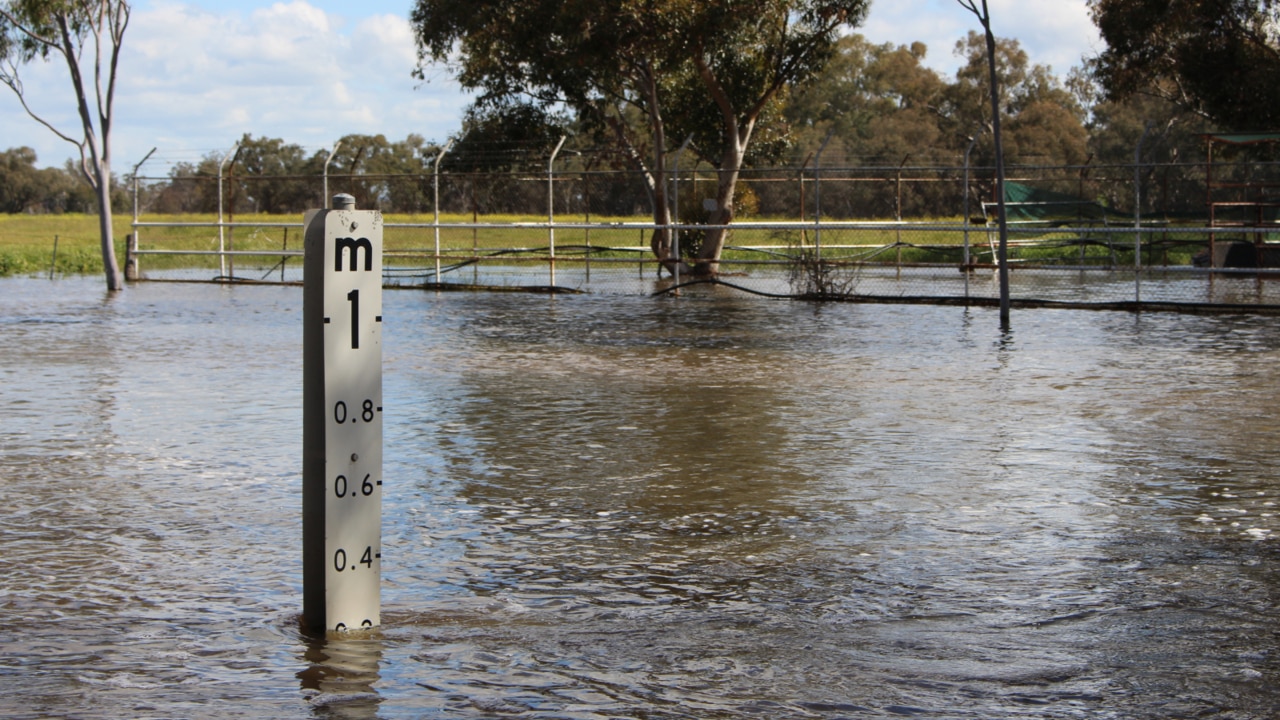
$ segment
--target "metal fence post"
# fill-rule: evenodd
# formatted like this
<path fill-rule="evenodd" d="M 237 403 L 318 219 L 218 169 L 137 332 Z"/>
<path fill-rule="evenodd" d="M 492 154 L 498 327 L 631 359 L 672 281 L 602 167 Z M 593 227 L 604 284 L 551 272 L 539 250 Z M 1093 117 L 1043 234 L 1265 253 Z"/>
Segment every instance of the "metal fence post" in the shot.
<path fill-rule="evenodd" d="M 964 290 L 967 303 L 970 291 L 970 275 L 973 268 L 970 253 L 970 226 L 971 222 L 970 197 L 970 171 L 971 153 L 976 144 L 980 131 L 969 138 L 969 142 L 964 155 L 964 170 L 962 191 L 963 195 L 963 246 L 962 269 L 964 280 Z"/>
<path fill-rule="evenodd" d="M 829 131 L 814 156 L 814 189 L 815 207 L 814 222 L 815 226 L 814 235 L 815 260 L 821 263 L 821 196 L 820 167 L 821 157 L 831 139 L 834 135 L 835 127 L 833 126 Z"/>
<path fill-rule="evenodd" d="M 226 278 L 225 232 L 223 210 L 224 201 L 223 192 L 223 174 L 228 158 L 238 151 L 240 146 L 238 141 L 223 157 L 218 166 L 218 224 L 220 276 Z"/>
<path fill-rule="evenodd" d="M 693 136 L 691 132 L 677 150 L 674 161 L 674 170 L 672 176 L 672 211 L 674 215 L 675 227 L 669 229 L 671 236 L 671 247 L 672 269 L 674 285 L 680 285 L 680 269 L 681 259 L 679 241 L 680 226 L 678 185 L 679 177 L 679 162 L 682 155 L 692 140 Z"/>
<path fill-rule="evenodd" d="M 138 225 L 140 217 L 140 205 L 139 200 L 140 190 L 139 177 L 138 173 L 142 165 L 156 152 L 157 148 L 153 147 L 133 168 L 131 174 L 133 190 L 133 201 L 132 232 L 127 238 L 125 275 L 127 281 L 135 281 L 139 278 L 136 252 L 139 230 Z"/>
<path fill-rule="evenodd" d="M 895 219 L 897 226 L 895 232 L 896 263 L 899 271 L 901 270 L 902 258 L 902 244 L 901 235 L 902 213 L 902 173 L 906 163 L 912 155 L 906 154 L 899 165 L 896 175 L 895 182 L 895 192 L 896 196 L 895 205 Z"/>
<path fill-rule="evenodd" d="M 434 281 L 440 284 L 441 267 L 440 256 L 441 252 L 440 245 L 439 210 L 439 168 L 443 157 L 451 147 L 454 140 L 450 139 L 435 157 L 433 161 L 433 224 L 435 267 Z"/>
<path fill-rule="evenodd" d="M 137 239 L 136 230 L 135 233 L 131 233 L 126 236 L 126 250 L 125 273 L 125 280 L 132 282 L 137 281 L 140 277 L 138 268 Z"/>
<path fill-rule="evenodd" d="M 550 156 L 548 167 L 548 229 L 549 251 L 550 258 L 549 263 L 550 286 L 554 287 L 556 283 L 555 264 L 555 241 L 554 218 L 554 162 L 563 145 L 567 139 L 567 135 L 563 135 Z"/>
<path fill-rule="evenodd" d="M 969 142 L 964 155 L 963 207 L 963 264 L 967 271 L 970 264 L 970 233 L 969 229 L 970 221 L 970 163 L 971 153 L 978 139 L 978 133 L 969 138 Z"/>
<path fill-rule="evenodd" d="M 330 202 L 330 198 L 328 184 L 328 172 L 330 164 L 336 153 L 341 143 L 341 138 L 333 144 L 330 150 L 323 166 L 322 193 L 322 202 L 326 203 Z"/>
<path fill-rule="evenodd" d="M 1141 246 L 1141 153 L 1143 145 L 1152 127 L 1152 123 L 1147 120 L 1144 124 L 1144 130 L 1135 149 L 1134 160 L 1134 194 L 1135 199 L 1134 212 L 1135 234 L 1134 238 L 1135 266 L 1135 302 L 1141 303 L 1141 273 L 1142 269 Z"/>

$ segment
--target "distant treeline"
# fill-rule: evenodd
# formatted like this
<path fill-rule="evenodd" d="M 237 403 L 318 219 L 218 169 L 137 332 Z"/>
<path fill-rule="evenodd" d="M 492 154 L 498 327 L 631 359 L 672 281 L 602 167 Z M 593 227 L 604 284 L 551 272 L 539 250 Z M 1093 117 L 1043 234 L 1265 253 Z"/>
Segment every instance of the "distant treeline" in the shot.
<path fill-rule="evenodd" d="M 0 212 L 12 214 L 21 213 L 97 213 L 97 203 L 94 193 L 73 162 L 69 161 L 61 168 L 36 168 L 37 156 L 33 148 L 19 147 L 0 152 Z M 118 212 L 129 206 L 129 195 L 117 181 L 112 194 L 113 206 Z"/>
<path fill-rule="evenodd" d="M 138 183 L 140 208 L 151 213 L 217 212 L 220 200 L 223 212 L 297 214 L 322 204 L 326 165 L 329 191 L 355 194 L 358 206 L 402 213 L 426 213 L 436 209 L 456 213 L 544 213 L 547 206 L 547 161 L 560 138 L 568 137 L 555 166 L 557 212 L 634 216 L 649 210 L 643 148 L 618 148 L 570 116 L 515 116 L 469 114 L 444 155 L 443 145 L 414 134 L 396 142 L 381 135 L 347 135 L 333 151 L 310 152 L 283 139 L 243 135 L 232 158 L 219 154 L 172 166 L 165 177 Z M 820 167 L 822 214 L 835 217 L 958 216 L 965 198 L 961 172 L 967 155 L 972 169 L 970 200 L 990 199 L 993 150 L 983 38 L 972 33 L 954 49 L 964 64 L 950 80 L 924 65 L 925 45 L 872 44 L 859 34 L 843 38 L 836 56 L 818 77 L 789 93 L 760 132 L 744 173 L 738 217 L 812 214 L 816 168 Z M 1044 66 L 1031 64 L 1015 39 L 998 40 L 1006 163 L 1026 183 L 1118 208 L 1131 206 L 1134 153 L 1141 140 L 1145 206 L 1170 211 L 1199 211 L 1205 204 L 1203 133 L 1214 129 L 1204 120 L 1157 98 L 1139 93 L 1123 101 L 1106 101 L 1088 73 L 1075 67 L 1063 79 Z M 93 196 L 70 163 L 62 169 L 37 169 L 34 151 L 18 147 L 0 154 L 0 210 L 10 213 L 93 212 Z M 694 146 L 679 157 L 681 220 L 695 222 L 714 186 L 715 152 Z M 116 181 L 115 209 L 129 208 L 132 188 Z M 707 182 L 687 182 L 695 171 Z"/>

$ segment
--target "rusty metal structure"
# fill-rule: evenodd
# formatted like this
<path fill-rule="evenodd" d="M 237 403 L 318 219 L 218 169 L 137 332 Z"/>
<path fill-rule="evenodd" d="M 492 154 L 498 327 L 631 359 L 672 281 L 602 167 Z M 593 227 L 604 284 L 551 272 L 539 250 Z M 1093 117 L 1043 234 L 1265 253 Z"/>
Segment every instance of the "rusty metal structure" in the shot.
<path fill-rule="evenodd" d="M 1265 268 L 1280 267 L 1280 243 L 1269 242 L 1280 230 L 1280 177 L 1265 171 L 1270 165 L 1260 163 L 1273 157 L 1258 158 L 1259 155 L 1273 156 L 1280 139 L 1280 132 L 1260 132 L 1256 133 L 1218 133 L 1202 135 L 1206 142 L 1206 203 L 1211 231 L 1209 235 L 1208 265 L 1213 268 Z"/>

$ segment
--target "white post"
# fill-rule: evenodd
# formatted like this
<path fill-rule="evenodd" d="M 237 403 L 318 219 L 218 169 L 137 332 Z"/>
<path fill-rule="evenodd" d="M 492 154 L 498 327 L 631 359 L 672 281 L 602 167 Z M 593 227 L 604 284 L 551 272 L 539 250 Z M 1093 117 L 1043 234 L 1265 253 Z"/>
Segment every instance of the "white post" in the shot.
<path fill-rule="evenodd" d="M 550 285 L 554 288 L 556 282 L 555 271 L 555 244 L 554 221 L 554 163 L 559 152 L 567 139 L 567 135 L 563 135 L 550 156 L 548 168 L 548 221 L 550 265 Z"/>
<path fill-rule="evenodd" d="M 439 202 L 439 190 L 438 183 L 440 162 L 451 146 L 453 141 L 451 138 L 436 156 L 433 161 L 433 217 L 435 268 L 435 282 L 440 283 L 441 266 L 440 257 Z"/>
<path fill-rule="evenodd" d="M 141 168 L 158 149 L 154 147 L 132 168 L 131 177 L 134 190 L 133 203 L 133 221 L 135 226 L 139 220 L 139 191 L 138 174 Z M 137 233 L 136 226 L 133 232 Z"/>
<path fill-rule="evenodd" d="M 308 212 L 305 232 L 303 400 L 303 615 L 305 628 L 316 633 L 375 627 L 380 624 L 382 461 L 382 390 L 381 365 L 383 220 L 380 212 L 355 210 L 352 195 L 335 195 L 333 209 Z"/>
<path fill-rule="evenodd" d="M 674 286 L 680 286 L 680 272 L 681 258 L 679 242 L 679 229 L 680 225 L 678 187 L 679 163 L 681 156 L 692 140 L 693 135 L 690 133 L 676 152 L 672 177 L 672 212 L 675 222 L 675 227 L 671 229 L 672 264 L 673 282 Z M 679 294 L 678 289 L 675 294 Z"/>
<path fill-rule="evenodd" d="M 328 184 L 328 172 L 330 164 L 335 155 L 341 143 L 340 139 L 334 143 L 330 150 L 323 166 L 322 197 L 323 201 L 328 202 L 330 198 Z"/>
<path fill-rule="evenodd" d="M 970 264 L 970 240 L 969 233 L 970 211 L 970 161 L 971 153 L 978 139 L 978 133 L 968 139 L 970 140 L 964 155 L 963 211 L 964 215 L 963 221 L 963 264 L 966 274 L 966 286 L 968 269 Z"/>
<path fill-rule="evenodd" d="M 133 248 L 137 247 L 140 214 L 139 201 L 140 186 L 138 173 L 147 160 L 156 152 L 157 148 L 153 147 L 133 168 L 131 175 L 133 188 L 133 213 L 132 238 Z M 127 268 L 126 280 L 134 280 L 139 279 L 137 253 L 129 253 L 128 265 L 132 263 L 131 267 Z"/>
<path fill-rule="evenodd" d="M 820 192 L 820 160 L 823 152 L 834 135 L 835 127 L 833 126 L 829 131 L 814 156 L 814 171 L 815 223 L 814 239 L 815 249 L 815 260 L 821 262 L 821 245 L 820 236 L 821 228 L 820 221 L 821 215 Z"/>
<path fill-rule="evenodd" d="M 1135 237 L 1134 241 L 1135 261 L 1135 302 L 1141 302 L 1141 271 L 1142 267 L 1141 252 L 1141 240 L 1142 236 L 1141 229 L 1141 155 L 1142 147 L 1152 127 L 1152 123 L 1148 120 L 1144 125 L 1144 131 L 1136 147 L 1134 156 L 1135 200 L 1134 215 Z"/>
<path fill-rule="evenodd" d="M 223 174 L 228 159 L 232 157 L 239 149 L 238 141 L 224 156 L 218 166 L 218 226 L 219 248 L 220 277 L 226 277 L 226 271 L 225 241 L 223 219 L 224 221 L 223 210 L 224 201 L 223 194 Z"/>

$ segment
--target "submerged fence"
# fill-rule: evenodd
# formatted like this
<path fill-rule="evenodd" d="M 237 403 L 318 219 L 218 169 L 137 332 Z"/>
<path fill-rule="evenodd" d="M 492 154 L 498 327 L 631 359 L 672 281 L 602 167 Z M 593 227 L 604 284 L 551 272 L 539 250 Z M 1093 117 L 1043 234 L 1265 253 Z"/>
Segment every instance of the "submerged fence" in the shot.
<path fill-rule="evenodd" d="M 673 292 L 740 292 L 771 296 L 901 302 L 988 303 L 998 299 L 995 225 L 974 223 L 864 222 L 746 222 L 733 224 L 714 285 L 701 278 L 670 273 L 653 255 L 648 242 L 659 225 L 640 222 L 442 222 L 384 224 L 384 281 L 391 288 L 527 290 L 613 294 L 649 294 Z M 1104 307 L 1280 309 L 1280 269 L 1273 269 L 1280 247 L 1269 242 L 1275 227 L 1212 228 L 1205 226 L 1024 223 L 1009 226 L 1010 296 L 1016 303 Z M 140 280 L 298 283 L 302 278 L 302 222 L 191 223 L 136 220 L 127 264 Z M 671 225 L 681 242 L 692 244 L 709 228 L 704 225 Z"/>
<path fill-rule="evenodd" d="M 363 208 L 409 211 L 384 223 L 385 283 L 393 287 L 514 289 L 595 293 L 744 292 L 771 296 L 905 302 L 986 303 L 999 297 L 991 167 L 766 168 L 743 173 L 734 210 L 742 222 L 712 227 L 716 176 L 697 167 L 670 174 L 673 224 L 658 225 L 644 219 L 649 195 L 644 178 L 636 173 L 557 169 L 554 160 L 540 170 L 487 173 L 440 172 L 391 176 L 243 177 L 175 177 L 156 179 L 150 190 L 134 177 L 135 211 L 127 266 L 136 279 L 238 282 L 301 282 L 302 214 L 287 208 L 315 206 L 322 192 L 349 192 Z M 1280 309 L 1280 197 L 1280 162 L 1244 163 L 1213 166 L 1201 163 L 1012 168 L 1006 190 L 1011 298 L 1015 303 L 1093 306 Z M 714 227 L 728 228 L 728 240 L 714 278 L 695 277 L 655 257 L 649 244 L 658 230 L 671 232 L 686 261 Z M 160 208 L 216 211 L 217 222 L 178 221 L 140 212 Z"/>

